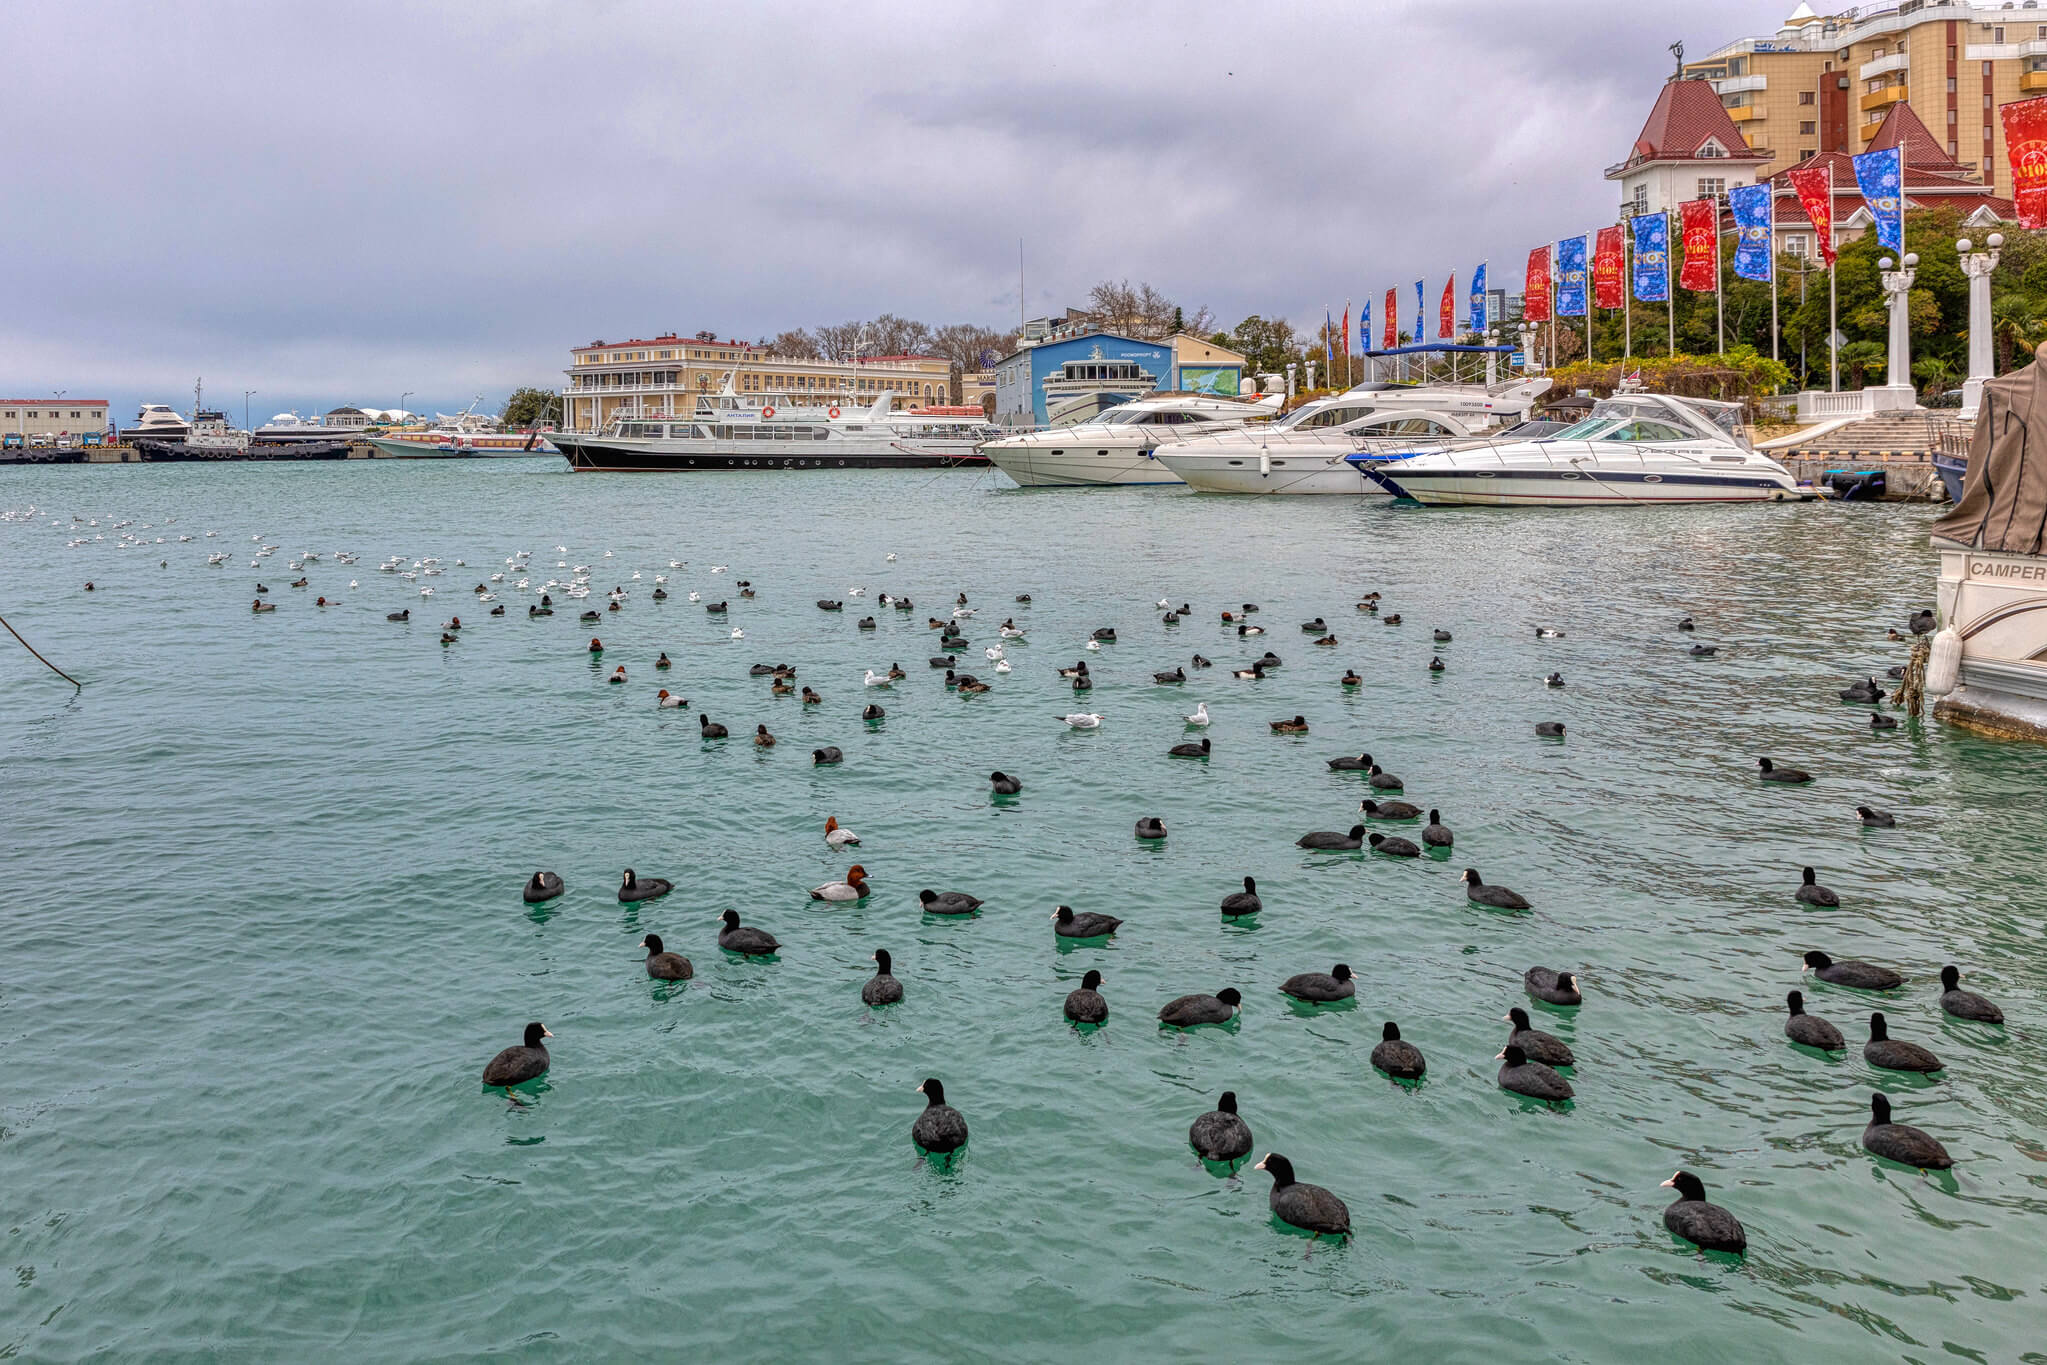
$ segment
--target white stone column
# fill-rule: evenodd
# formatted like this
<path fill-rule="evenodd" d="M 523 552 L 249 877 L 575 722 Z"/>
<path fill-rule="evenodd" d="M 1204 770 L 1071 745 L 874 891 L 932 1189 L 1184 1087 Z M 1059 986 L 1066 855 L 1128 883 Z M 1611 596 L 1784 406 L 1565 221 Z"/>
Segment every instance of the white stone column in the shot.
<path fill-rule="evenodd" d="M 1533 344 L 1540 330 L 1538 324 L 1522 321 L 1517 326 L 1521 351 L 1523 356 L 1525 372 L 1532 375 L 1543 373 L 1542 366 L 1537 363 Z"/>
<path fill-rule="evenodd" d="M 1909 292 L 1916 277 L 1917 254 L 1906 252 L 1900 265 L 1888 257 L 1880 258 L 1879 267 L 1889 315 L 1887 393 L 1872 396 L 1871 407 L 1878 410 L 1917 407 L 1917 401 L 1910 370 L 1909 313 Z"/>
<path fill-rule="evenodd" d="M 1986 240 L 1988 251 L 1974 252 L 1969 238 L 1959 239 L 1956 245 L 1969 287 L 1968 344 L 1968 371 L 1963 388 L 1962 412 L 1965 417 L 1973 417 L 1979 407 L 1983 382 L 1993 374 L 1993 342 L 1991 312 L 1990 279 L 1998 264 L 2003 234 L 1992 232 Z"/>
<path fill-rule="evenodd" d="M 1485 383 L 1490 387 L 1498 382 L 1498 357 L 1497 352 L 1489 349 L 1486 353 Z M 1483 343 L 1490 348 L 1499 345 L 1499 331 L 1495 328 L 1489 328 L 1483 335 Z"/>

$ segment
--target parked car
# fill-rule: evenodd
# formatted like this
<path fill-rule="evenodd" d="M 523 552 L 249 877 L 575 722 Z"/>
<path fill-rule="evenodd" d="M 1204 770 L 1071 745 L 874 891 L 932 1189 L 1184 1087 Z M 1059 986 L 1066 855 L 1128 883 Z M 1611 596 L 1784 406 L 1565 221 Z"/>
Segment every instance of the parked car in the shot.
<path fill-rule="evenodd" d="M 51 448 L 53 444 L 53 439 L 48 433 L 37 433 L 31 435 L 28 440 L 29 447 L 33 449 L 44 449 Z"/>
<path fill-rule="evenodd" d="M 104 443 L 104 433 L 96 431 L 84 433 L 82 438 L 84 447 L 101 447 Z"/>
<path fill-rule="evenodd" d="M 0 437 L 0 449 L 16 450 L 24 448 L 26 443 L 24 436 L 20 433 L 7 433 Z"/>
<path fill-rule="evenodd" d="M 1949 390 L 1925 400 L 1924 406 L 1930 409 L 1958 409 L 1962 407 L 1964 390 L 1958 388 Z"/>

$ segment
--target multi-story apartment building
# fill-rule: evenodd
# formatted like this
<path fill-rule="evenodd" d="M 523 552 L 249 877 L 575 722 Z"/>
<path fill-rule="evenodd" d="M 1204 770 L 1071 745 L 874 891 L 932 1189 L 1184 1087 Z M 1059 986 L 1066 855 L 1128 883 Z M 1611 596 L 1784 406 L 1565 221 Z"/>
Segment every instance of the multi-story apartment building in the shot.
<path fill-rule="evenodd" d="M 597 342 L 574 348 L 563 394 L 565 427 L 576 430 L 599 430 L 617 416 L 672 415 L 693 412 L 697 395 L 719 392 L 728 374 L 742 399 L 752 406 L 869 406 L 884 393 L 892 393 L 901 406 L 918 407 L 949 403 L 951 367 L 946 359 L 927 356 L 866 357 L 840 362 L 777 356 L 746 342 L 671 335 L 617 342 Z"/>
<path fill-rule="evenodd" d="M 1997 106 L 2047 91 L 2047 10 L 2033 0 L 1893 0 L 1820 16 L 1802 2 L 1773 35 L 1740 38 L 1684 65 L 1686 73 L 1710 79 L 1750 146 L 1772 152 L 1761 173 L 1769 176 L 1823 152 L 1860 153 L 1873 141 L 1890 107 L 1907 102 L 1944 151 L 2002 197 L 2012 192 Z"/>

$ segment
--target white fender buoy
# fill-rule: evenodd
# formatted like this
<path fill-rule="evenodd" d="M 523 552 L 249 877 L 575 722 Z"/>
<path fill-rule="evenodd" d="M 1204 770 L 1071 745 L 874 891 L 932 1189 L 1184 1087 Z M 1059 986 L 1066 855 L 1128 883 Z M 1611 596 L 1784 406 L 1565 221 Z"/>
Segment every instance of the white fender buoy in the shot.
<path fill-rule="evenodd" d="M 1261 477 L 1269 477 L 1271 469 L 1271 460 L 1268 449 L 1261 447 L 1259 463 Z"/>
<path fill-rule="evenodd" d="M 1951 624 L 1937 633 L 1932 643 L 1923 683 L 1923 691 L 1927 696 L 1943 697 L 1953 691 L 1959 680 L 1959 667 L 1962 650 L 1961 636 Z"/>

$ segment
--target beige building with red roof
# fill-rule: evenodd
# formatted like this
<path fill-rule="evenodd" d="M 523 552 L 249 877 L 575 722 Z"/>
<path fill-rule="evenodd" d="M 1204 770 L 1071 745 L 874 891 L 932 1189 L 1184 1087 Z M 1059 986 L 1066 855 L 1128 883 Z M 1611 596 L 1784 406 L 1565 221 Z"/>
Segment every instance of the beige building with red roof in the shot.
<path fill-rule="evenodd" d="M 1622 216 L 1674 211 L 1681 202 L 1705 197 L 1723 198 L 1727 188 L 1757 183 L 1772 154 L 1749 146 L 1708 81 L 1676 77 L 1666 82 L 1626 160 L 1606 169 L 1605 178 L 1619 185 Z"/>
<path fill-rule="evenodd" d="M 2011 182 L 1998 106 L 2047 92 L 2047 8 L 1996 0 L 1893 0 L 1821 15 L 1802 2 L 1773 34 L 1736 39 L 1685 65 L 1685 73 L 1709 80 L 1750 147 L 1771 149 L 1764 173 L 1770 176 L 1823 153 L 1859 153 L 1873 146 L 1891 109 L 1908 105 L 1943 155 L 2001 195 L 2010 196 Z"/>

